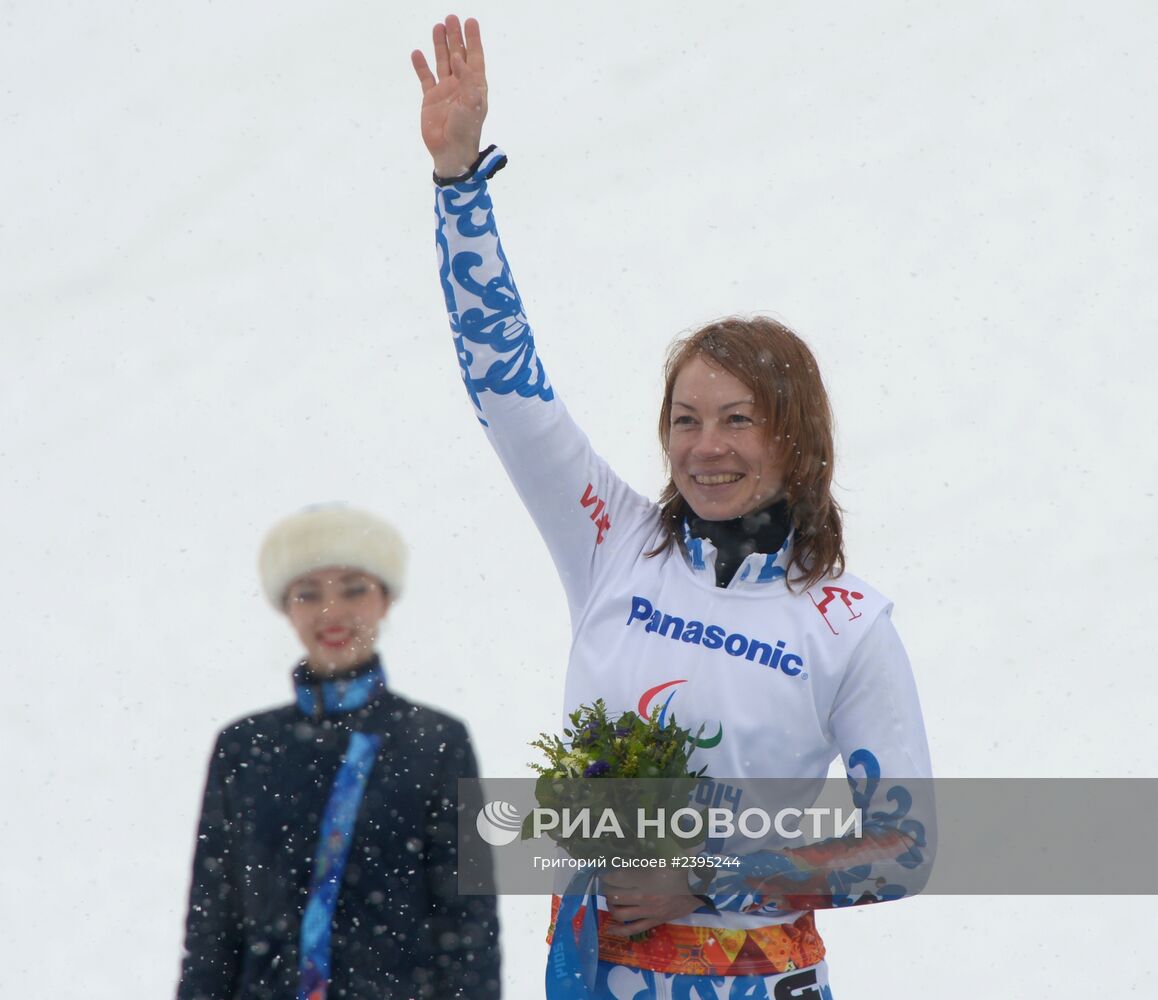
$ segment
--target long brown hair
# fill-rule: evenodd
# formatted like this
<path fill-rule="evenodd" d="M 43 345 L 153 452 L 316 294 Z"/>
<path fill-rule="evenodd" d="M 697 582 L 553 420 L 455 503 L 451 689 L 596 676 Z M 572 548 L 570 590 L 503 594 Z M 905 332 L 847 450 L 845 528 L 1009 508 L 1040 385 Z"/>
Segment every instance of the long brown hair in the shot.
<path fill-rule="evenodd" d="M 665 385 L 658 426 L 660 442 L 666 458 L 669 439 L 674 382 L 685 365 L 697 357 L 726 371 L 752 389 L 757 413 L 764 417 L 768 446 L 778 452 L 783 468 L 784 494 L 795 534 L 791 562 L 798 581 L 809 587 L 827 575 L 839 576 L 845 565 L 841 508 L 832 495 L 834 455 L 833 414 L 815 358 L 805 343 L 787 326 L 767 317 L 744 319 L 733 317 L 719 320 L 672 344 L 665 364 Z M 668 467 L 669 479 L 659 497 L 665 539 L 649 555 L 656 555 L 671 548 L 682 536 L 684 519 L 693 511 L 676 487 Z"/>

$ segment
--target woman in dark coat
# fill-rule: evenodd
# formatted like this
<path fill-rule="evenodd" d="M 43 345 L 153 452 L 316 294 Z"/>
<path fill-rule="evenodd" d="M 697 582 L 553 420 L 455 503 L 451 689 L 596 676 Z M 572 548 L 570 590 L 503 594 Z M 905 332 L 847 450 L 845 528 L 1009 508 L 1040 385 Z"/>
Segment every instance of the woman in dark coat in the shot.
<path fill-rule="evenodd" d="M 221 731 L 210 762 L 193 866 L 185 948 L 177 1000 L 372 998 L 495 998 L 499 996 L 498 926 L 494 896 L 458 894 L 458 778 L 477 778 L 477 766 L 465 726 L 449 716 L 409 702 L 390 691 L 375 646 L 379 626 L 403 588 L 406 551 L 396 530 L 371 514 L 342 507 L 310 508 L 274 526 L 259 557 L 263 589 L 274 607 L 288 617 L 306 652 L 293 671 L 294 704 L 246 717 Z"/>

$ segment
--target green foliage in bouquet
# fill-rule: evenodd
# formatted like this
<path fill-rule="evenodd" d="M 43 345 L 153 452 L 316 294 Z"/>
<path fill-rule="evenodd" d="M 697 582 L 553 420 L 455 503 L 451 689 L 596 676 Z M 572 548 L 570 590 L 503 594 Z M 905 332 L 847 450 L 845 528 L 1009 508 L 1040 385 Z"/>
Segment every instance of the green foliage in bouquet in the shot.
<path fill-rule="evenodd" d="M 595 825 L 606 810 L 612 810 L 619 831 L 590 836 L 565 833 L 562 826 L 544 832 L 574 857 L 592 858 L 612 854 L 637 857 L 670 857 L 684 853 L 701 839 L 660 835 L 653 825 L 640 830 L 640 808 L 646 817 L 671 816 L 676 810 L 687 807 L 691 793 L 707 769 L 689 770 L 689 761 L 697 734 L 678 726 L 672 716 L 661 727 L 659 706 L 647 720 L 628 710 L 612 721 L 602 699 L 571 712 L 562 736 L 543 733 L 529 745 L 542 751 L 546 762 L 529 764 L 540 776 L 536 784 L 538 807 L 574 817 L 587 809 Z M 525 840 L 533 835 L 533 816 L 525 818 L 522 835 Z"/>

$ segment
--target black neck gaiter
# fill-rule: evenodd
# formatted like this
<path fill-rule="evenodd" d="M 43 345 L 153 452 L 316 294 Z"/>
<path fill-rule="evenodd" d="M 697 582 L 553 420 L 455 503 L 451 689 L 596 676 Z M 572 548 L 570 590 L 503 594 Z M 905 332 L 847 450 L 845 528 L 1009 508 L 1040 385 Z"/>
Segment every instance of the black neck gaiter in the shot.
<path fill-rule="evenodd" d="M 716 548 L 715 568 L 716 586 L 726 587 L 743 561 L 754 552 L 772 554 L 780 549 L 789 533 L 791 522 L 787 501 L 781 500 L 768 507 L 725 521 L 710 521 L 691 514 L 687 521 L 692 536 L 709 540 Z"/>

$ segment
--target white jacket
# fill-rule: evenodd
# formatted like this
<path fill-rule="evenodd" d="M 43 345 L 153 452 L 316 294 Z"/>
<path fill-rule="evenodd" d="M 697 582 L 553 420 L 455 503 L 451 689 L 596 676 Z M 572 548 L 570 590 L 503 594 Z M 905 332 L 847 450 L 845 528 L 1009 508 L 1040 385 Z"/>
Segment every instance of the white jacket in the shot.
<path fill-rule="evenodd" d="M 464 382 L 488 436 L 547 544 L 567 595 L 573 638 L 565 686 L 564 713 L 603 698 L 611 714 L 628 709 L 647 715 L 657 703 L 693 733 L 703 728 L 692 764 L 723 780 L 768 777 L 823 780 L 835 755 L 842 755 L 865 816 L 897 813 L 892 779 L 925 779 L 932 775 L 921 712 L 908 658 L 892 623 L 889 600 L 849 572 L 809 588 L 789 590 L 785 578 L 791 536 L 779 553 L 750 555 L 725 589 L 716 586 L 712 543 L 691 537 L 653 558 L 645 555 L 662 541 L 658 505 L 631 489 L 596 452 L 556 395 L 546 375 L 495 227 L 487 179 L 506 162 L 502 152 L 491 148 L 468 180 L 436 189 L 441 280 Z M 765 906 L 756 893 L 726 893 L 714 899 L 721 912 L 698 911 L 686 922 L 749 927 L 753 921 L 785 922 L 801 915 Z M 922 790 L 919 802 L 887 821 L 932 845 L 932 796 Z M 847 903 L 859 897 L 862 887 L 849 885 L 846 871 Z M 865 870 L 861 881 L 869 887 L 876 873 Z M 745 850 L 731 842 L 719 850 Z"/>

